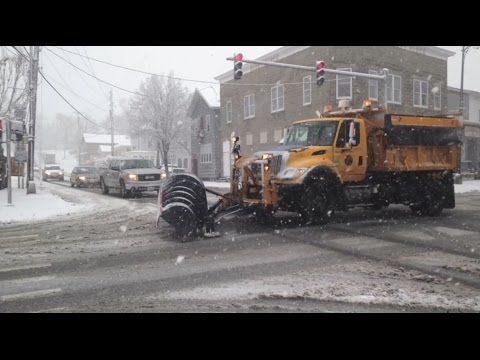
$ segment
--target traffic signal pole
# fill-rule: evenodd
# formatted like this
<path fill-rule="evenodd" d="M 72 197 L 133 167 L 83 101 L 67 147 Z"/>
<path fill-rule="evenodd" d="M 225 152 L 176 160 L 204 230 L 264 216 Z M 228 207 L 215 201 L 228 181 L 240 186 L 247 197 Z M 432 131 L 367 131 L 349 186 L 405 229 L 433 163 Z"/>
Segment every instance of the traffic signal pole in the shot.
<path fill-rule="evenodd" d="M 317 70 L 315 66 L 306 66 L 290 64 L 274 62 L 257 60 L 249 60 L 243 58 L 241 62 L 263 65 L 295 69 L 310 71 L 315 72 Z M 366 74 L 367 73 L 351 72 L 343 71 L 324 68 L 325 73 L 329 73 L 339 75 L 343 75 L 353 77 L 360 77 L 367 78 L 373 80 L 382 80 L 386 82 L 388 69 L 384 69 L 384 75 Z M 235 61 L 235 58 L 232 57 L 225 60 L 231 61 Z"/>
<path fill-rule="evenodd" d="M 27 170 L 27 194 L 36 194 L 36 189 L 34 179 L 34 155 L 35 133 L 36 109 L 37 92 L 38 74 L 38 67 L 40 47 L 38 46 L 31 46 L 30 49 L 30 98 L 30 124 L 28 132 L 28 147 Z"/>

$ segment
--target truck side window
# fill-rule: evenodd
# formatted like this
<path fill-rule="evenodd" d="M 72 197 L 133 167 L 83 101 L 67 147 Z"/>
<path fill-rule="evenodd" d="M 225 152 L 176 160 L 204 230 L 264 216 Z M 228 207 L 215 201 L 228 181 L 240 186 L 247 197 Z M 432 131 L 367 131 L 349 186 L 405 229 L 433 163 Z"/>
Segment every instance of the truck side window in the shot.
<path fill-rule="evenodd" d="M 343 121 L 340 127 L 339 133 L 338 134 L 338 138 L 336 143 L 336 147 L 338 148 L 342 148 L 345 147 L 348 135 L 348 131 L 346 125 L 346 121 Z"/>

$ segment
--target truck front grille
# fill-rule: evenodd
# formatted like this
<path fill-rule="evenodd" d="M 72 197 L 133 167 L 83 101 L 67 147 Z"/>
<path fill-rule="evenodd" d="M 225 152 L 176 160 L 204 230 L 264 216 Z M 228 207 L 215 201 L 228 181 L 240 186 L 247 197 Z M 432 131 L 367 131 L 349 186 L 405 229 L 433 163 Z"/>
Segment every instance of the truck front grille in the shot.
<path fill-rule="evenodd" d="M 272 173 L 273 175 L 277 175 L 281 170 L 282 166 L 282 155 L 277 155 L 272 157 Z"/>
<path fill-rule="evenodd" d="M 138 175 L 138 181 L 156 181 L 160 180 L 160 174 L 149 174 L 145 175 Z"/>

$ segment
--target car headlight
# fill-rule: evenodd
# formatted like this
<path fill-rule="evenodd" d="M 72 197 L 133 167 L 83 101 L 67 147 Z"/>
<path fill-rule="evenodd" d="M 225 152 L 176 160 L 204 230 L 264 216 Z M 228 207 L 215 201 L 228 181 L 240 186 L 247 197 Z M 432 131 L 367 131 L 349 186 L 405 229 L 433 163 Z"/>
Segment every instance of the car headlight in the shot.
<path fill-rule="evenodd" d="M 47 174 L 45 175 L 50 175 L 51 173 L 50 169 L 49 171 L 48 169 L 45 173 Z"/>
<path fill-rule="evenodd" d="M 287 168 L 277 175 L 277 178 L 286 180 L 291 179 L 304 175 L 309 169 L 310 168 Z"/>
<path fill-rule="evenodd" d="M 129 174 L 128 177 L 128 179 L 133 181 L 137 181 L 138 178 L 136 174 Z"/>
<path fill-rule="evenodd" d="M 79 179 L 83 181 L 87 180 L 86 179 L 86 177 L 84 176 L 79 176 Z"/>
<path fill-rule="evenodd" d="M 161 177 L 162 180 L 166 178 L 167 176 L 164 172 L 163 174 L 162 172 Z"/>
<path fill-rule="evenodd" d="M 59 174 L 62 175 L 63 175 L 63 171 L 60 171 Z"/>

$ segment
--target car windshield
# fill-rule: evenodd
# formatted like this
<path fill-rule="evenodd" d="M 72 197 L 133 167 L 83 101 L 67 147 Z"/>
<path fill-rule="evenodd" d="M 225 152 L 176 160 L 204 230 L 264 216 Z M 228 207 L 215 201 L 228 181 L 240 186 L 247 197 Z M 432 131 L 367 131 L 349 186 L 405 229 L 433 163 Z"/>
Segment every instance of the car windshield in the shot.
<path fill-rule="evenodd" d="M 290 146 L 296 145 L 301 146 L 332 146 L 334 140 L 338 123 L 335 121 L 330 121 L 326 122 L 304 123 L 292 126 L 289 131 L 285 145 Z"/>
<path fill-rule="evenodd" d="M 124 169 L 131 169 L 150 168 L 154 168 L 154 164 L 151 160 L 141 159 L 130 159 L 128 160 L 122 160 L 121 163 L 121 168 Z"/>
<path fill-rule="evenodd" d="M 89 173 L 93 174 L 97 173 L 97 169 L 94 167 L 80 167 L 82 168 L 78 168 L 77 171 L 79 173 Z"/>
<path fill-rule="evenodd" d="M 60 170 L 60 166 L 48 166 L 47 165 L 46 170 Z"/>

